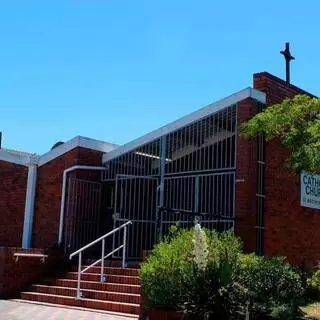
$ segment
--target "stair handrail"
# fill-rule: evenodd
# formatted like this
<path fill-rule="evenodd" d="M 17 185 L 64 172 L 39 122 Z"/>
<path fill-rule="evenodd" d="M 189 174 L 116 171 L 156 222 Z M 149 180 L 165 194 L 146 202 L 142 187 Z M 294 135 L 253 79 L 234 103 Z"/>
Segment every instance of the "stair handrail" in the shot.
<path fill-rule="evenodd" d="M 128 221 L 117 228 L 116 228 L 88 244 L 77 250 L 69 255 L 70 261 L 74 256 L 78 255 L 77 287 L 77 291 L 76 298 L 80 299 L 82 296 L 80 285 L 81 281 L 81 274 L 97 264 L 101 262 L 100 281 L 101 283 L 105 282 L 104 269 L 104 262 L 106 258 L 107 258 L 116 252 L 122 249 L 122 267 L 125 268 L 126 266 L 126 253 L 127 231 L 127 227 L 132 224 L 132 221 Z M 85 268 L 85 269 L 81 270 L 82 266 L 82 255 L 83 251 L 100 242 L 102 242 L 101 258 Z M 123 244 L 118 247 L 110 252 L 105 256 L 105 239 L 110 236 L 114 234 L 124 228 L 123 237 Z"/>

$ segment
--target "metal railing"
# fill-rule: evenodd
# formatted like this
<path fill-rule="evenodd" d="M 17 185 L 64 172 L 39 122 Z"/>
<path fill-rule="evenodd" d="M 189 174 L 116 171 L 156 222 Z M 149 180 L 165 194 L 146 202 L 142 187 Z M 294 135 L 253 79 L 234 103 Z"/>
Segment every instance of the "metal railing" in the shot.
<path fill-rule="evenodd" d="M 100 282 L 102 283 L 105 282 L 104 269 L 104 263 L 105 259 L 109 257 L 116 252 L 122 249 L 122 267 L 125 268 L 126 266 L 126 255 L 127 233 L 127 227 L 133 223 L 130 220 L 119 227 L 111 231 L 90 243 L 69 255 L 70 261 L 74 256 L 78 255 L 78 265 L 77 288 L 77 292 L 76 296 L 78 300 L 82 297 L 80 285 L 81 281 L 81 274 L 85 272 L 92 267 L 100 263 L 101 262 Z M 98 260 L 85 268 L 81 271 L 82 265 L 82 255 L 83 251 L 100 242 L 102 242 L 101 259 Z M 105 240 L 108 236 L 112 235 L 121 230 L 124 229 L 123 234 L 123 244 L 116 248 L 106 255 L 105 254 Z"/>

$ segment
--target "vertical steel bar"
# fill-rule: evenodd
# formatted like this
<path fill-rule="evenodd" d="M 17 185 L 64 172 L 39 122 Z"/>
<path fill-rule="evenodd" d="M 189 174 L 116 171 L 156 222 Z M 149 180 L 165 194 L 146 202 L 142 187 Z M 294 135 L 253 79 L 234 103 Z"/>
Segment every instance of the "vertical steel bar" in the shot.
<path fill-rule="evenodd" d="M 224 188 L 224 216 L 227 217 L 227 179 L 229 175 L 227 172 L 226 174 L 224 174 L 223 182 Z"/>
<path fill-rule="evenodd" d="M 140 257 L 143 250 L 145 249 L 143 243 L 143 237 L 145 237 L 145 232 L 144 228 L 146 223 L 144 222 L 147 220 L 146 217 L 145 206 L 146 208 L 146 203 L 145 199 L 149 199 L 147 200 L 150 201 L 150 197 L 149 190 L 151 189 L 145 189 L 146 183 L 147 183 L 147 179 L 143 178 L 141 180 L 142 187 L 141 194 L 144 196 L 140 198 L 140 201 L 142 201 L 141 216 L 141 220 L 142 220 L 140 224 L 141 228 L 138 232 L 140 232 L 138 234 L 140 238 L 140 248 L 136 247 L 141 250 L 139 252 L 138 250 L 136 257 L 138 258 Z"/>
<path fill-rule="evenodd" d="M 221 174 L 220 176 L 219 174 L 220 184 L 219 182 L 220 187 L 219 188 L 220 198 L 219 211 L 220 209 L 219 215 L 220 213 L 220 218 L 222 218 L 223 214 L 223 178 L 222 180 L 223 174 Z"/>
<path fill-rule="evenodd" d="M 218 137 L 219 143 L 219 168 L 220 170 L 223 166 L 222 164 L 223 162 L 223 141 L 222 137 L 223 123 L 223 110 L 219 112 L 218 111 L 219 131 Z"/>
<path fill-rule="evenodd" d="M 192 150 L 191 157 L 192 155 L 191 165 L 192 163 L 190 170 L 190 171 L 194 171 L 195 169 L 195 126 L 194 122 L 191 126 L 191 130 L 192 134 L 191 132 L 192 140 Z"/>
<path fill-rule="evenodd" d="M 210 125 L 211 139 L 209 140 L 213 141 L 211 143 L 211 153 L 210 155 L 211 169 L 216 169 L 215 154 L 216 156 L 216 143 L 217 145 L 216 138 L 216 130 L 217 132 L 216 125 L 216 114 L 213 114 L 210 121 Z"/>
<path fill-rule="evenodd" d="M 188 159 L 187 172 L 192 171 L 192 125 L 189 125 L 188 130 L 188 141 L 189 139 L 188 146 L 188 152 L 187 150 L 188 155 Z"/>
<path fill-rule="evenodd" d="M 183 180 L 182 187 L 182 195 L 183 207 L 184 211 L 187 207 L 187 198 L 188 194 L 186 189 L 187 187 L 188 180 L 185 178 L 183 178 L 184 182 Z"/>
<path fill-rule="evenodd" d="M 64 238 L 65 246 L 64 244 L 65 252 L 65 254 L 68 250 L 68 247 L 70 250 L 73 240 L 73 225 L 74 223 L 73 210 L 70 209 L 74 206 L 73 205 L 72 198 L 74 186 L 70 177 L 68 179 L 68 184 L 67 203 L 65 220 L 67 224 L 68 227 L 64 229 Z"/>
<path fill-rule="evenodd" d="M 135 177 L 134 178 L 130 178 L 129 182 L 130 184 L 130 193 L 128 197 L 132 204 L 132 197 L 133 199 L 133 204 L 134 204 L 131 208 L 132 215 L 132 219 L 139 219 L 139 199 L 136 199 L 140 192 L 140 188 L 138 191 L 137 184 L 138 183 L 139 185 L 139 181 L 140 180 Z M 129 252 L 128 255 L 132 255 L 135 245 L 135 237 L 136 229 L 133 228 L 138 228 L 139 226 L 138 227 L 139 222 L 135 222 L 137 223 L 131 228 L 133 229 L 131 233 L 131 242 L 130 240 L 131 245 L 130 248 L 127 248 L 128 252 Z M 137 202 L 137 207 L 136 205 Z"/>
<path fill-rule="evenodd" d="M 196 126 L 195 135 L 195 148 L 196 146 L 195 153 L 196 158 L 195 169 L 196 171 L 200 170 L 200 165 L 199 165 L 201 153 L 201 149 L 199 148 L 200 144 L 199 142 L 200 140 L 200 127 L 202 122 L 200 121 L 199 121 L 194 125 Z"/>
<path fill-rule="evenodd" d="M 194 210 L 197 214 L 199 211 L 199 176 L 196 176 L 195 181 L 195 191 L 194 198 L 195 196 L 194 201 Z"/>
<path fill-rule="evenodd" d="M 98 194 L 98 213 L 97 218 L 96 225 L 100 225 L 101 217 L 101 205 L 102 199 L 101 201 L 102 195 L 102 183 L 99 183 L 98 186 L 99 186 L 98 191 L 99 189 Z M 96 237 L 98 237 L 99 233 L 99 229 L 100 228 L 96 227 Z"/>
<path fill-rule="evenodd" d="M 126 247 L 127 231 L 127 226 L 124 227 L 123 240 L 123 249 L 122 264 L 122 268 L 126 268 Z"/>
<path fill-rule="evenodd" d="M 101 266 L 100 281 L 102 284 L 104 281 L 104 265 L 105 249 L 105 237 L 102 241 L 101 262 Z"/>
<path fill-rule="evenodd" d="M 143 197 L 141 191 L 141 184 L 143 183 L 143 179 L 142 179 L 138 177 L 134 177 L 134 182 L 136 186 L 136 191 L 133 195 L 134 198 L 137 198 L 137 209 L 133 214 L 136 220 L 138 220 L 135 225 L 135 229 L 131 232 L 132 241 L 131 242 L 131 248 L 129 254 L 131 256 L 137 257 L 137 251 L 139 250 L 138 245 L 138 237 L 140 232 L 141 224 L 142 223 L 138 221 L 143 219 L 142 214 L 143 201 Z"/>
<path fill-rule="evenodd" d="M 236 104 L 235 107 L 235 117 L 234 122 L 235 120 L 234 131 L 234 141 L 235 139 L 234 147 L 234 151 L 233 149 L 234 155 L 234 160 L 233 167 L 236 168 L 237 160 L 237 154 L 238 148 L 237 144 L 238 140 L 238 104 Z"/>
<path fill-rule="evenodd" d="M 213 116 L 211 116 L 207 118 L 206 123 L 206 138 L 205 142 L 206 158 L 206 167 L 205 167 L 208 171 L 208 169 L 212 169 L 210 165 L 210 145 L 211 145 L 208 141 L 212 139 L 210 139 L 211 133 L 210 125 L 212 117 Z"/>
<path fill-rule="evenodd" d="M 212 183 L 212 187 L 210 183 L 210 196 L 213 200 L 211 204 L 212 212 L 216 215 L 218 215 L 217 205 L 218 201 L 217 202 L 218 196 L 216 189 L 217 175 L 213 175 Z"/>
<path fill-rule="evenodd" d="M 236 217 L 236 211 L 235 204 L 236 200 L 235 196 L 236 197 L 235 193 L 236 189 L 236 181 L 235 172 L 232 173 L 233 179 L 233 209 L 232 207 L 233 213 L 233 217 Z"/>
<path fill-rule="evenodd" d="M 76 186 L 75 190 L 75 200 L 76 216 L 76 220 L 75 231 L 78 231 L 76 232 L 75 233 L 75 247 L 79 248 L 82 245 L 79 245 L 79 241 L 80 237 L 79 238 L 80 233 L 79 230 L 81 218 L 81 212 L 79 209 L 79 183 L 78 179 L 75 179 L 76 184 L 74 185 Z"/>
<path fill-rule="evenodd" d="M 115 229 L 117 226 L 117 217 L 118 199 L 118 189 L 119 181 L 117 177 L 116 176 L 115 185 L 115 191 L 114 200 L 115 198 L 114 205 L 113 223 L 113 228 Z M 112 247 L 113 251 L 116 247 L 116 237 L 114 232 L 113 234 Z M 114 254 L 113 256 L 115 256 Z"/>
<path fill-rule="evenodd" d="M 160 200 L 160 204 L 159 202 L 160 207 L 163 207 L 164 203 L 164 194 L 165 172 L 165 168 L 166 150 L 166 141 L 167 136 L 162 136 L 161 139 L 161 146 L 160 153 L 161 151 L 160 158 Z"/>
<path fill-rule="evenodd" d="M 87 229 L 88 235 L 87 239 L 83 240 L 86 236 L 81 235 L 81 246 L 85 245 L 84 244 L 92 241 L 94 236 L 93 233 L 92 226 L 90 222 L 91 217 L 94 213 L 95 207 L 94 191 L 92 187 L 93 187 L 91 183 L 86 181 L 81 181 L 80 184 L 81 188 L 79 197 L 81 197 L 80 201 L 81 201 L 82 206 L 81 210 L 82 214 L 82 221 L 81 225 L 82 233 L 85 234 L 85 229 Z M 83 200 L 86 189 L 87 190 L 89 191 L 89 198 Z M 90 210 L 90 214 L 83 204 L 83 203 L 87 204 Z"/>
<path fill-rule="evenodd" d="M 180 158 L 182 169 L 181 167 L 181 172 L 183 172 L 187 171 L 186 167 L 187 161 L 187 152 L 185 152 Z M 187 132 L 186 128 L 183 128 L 182 133 L 183 133 L 182 135 L 184 142 L 183 140 L 183 144 L 181 140 L 183 150 L 187 150 L 188 149 L 187 140 Z M 182 164 L 183 162 L 183 166 Z"/>
<path fill-rule="evenodd" d="M 76 294 L 77 299 L 80 299 L 81 297 L 80 285 L 81 281 L 81 275 L 82 259 L 82 252 L 79 253 L 78 262 L 78 269 L 77 286 L 77 296 Z"/>

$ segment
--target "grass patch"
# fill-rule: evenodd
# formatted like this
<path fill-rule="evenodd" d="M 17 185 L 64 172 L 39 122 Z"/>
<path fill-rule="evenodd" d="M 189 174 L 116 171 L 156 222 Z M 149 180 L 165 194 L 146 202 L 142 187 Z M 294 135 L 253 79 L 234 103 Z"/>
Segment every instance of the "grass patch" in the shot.
<path fill-rule="evenodd" d="M 307 316 L 311 318 L 316 320 L 320 320 L 320 303 L 313 303 L 303 307 L 301 307 L 301 309 L 306 315 Z"/>

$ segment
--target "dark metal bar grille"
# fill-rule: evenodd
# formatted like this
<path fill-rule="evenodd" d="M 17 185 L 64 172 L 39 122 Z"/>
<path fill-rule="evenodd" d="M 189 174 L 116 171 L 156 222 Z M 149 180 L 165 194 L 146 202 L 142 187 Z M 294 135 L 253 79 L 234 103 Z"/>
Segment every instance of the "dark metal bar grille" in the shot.
<path fill-rule="evenodd" d="M 263 255 L 263 250 L 264 244 L 263 246 L 264 232 L 264 210 L 265 196 L 264 183 L 265 169 L 264 140 L 264 134 L 259 134 L 257 138 L 257 144 L 258 148 L 257 153 L 257 181 L 256 204 L 256 255 Z M 259 112 L 263 112 L 264 105 L 259 103 L 258 108 Z"/>
<path fill-rule="evenodd" d="M 150 250 L 160 237 L 167 234 L 170 225 L 178 223 L 183 227 L 193 226 L 195 214 L 201 217 L 202 226 L 212 229 L 225 230 L 234 229 L 235 213 L 235 190 L 236 142 L 236 134 L 237 106 L 233 105 L 224 109 L 139 147 L 107 162 L 106 170 L 103 174 L 103 181 L 114 184 L 114 228 L 126 221 L 133 220 L 133 226 L 129 229 L 128 242 L 128 248 L 129 258 L 135 259 L 140 258 L 143 250 Z M 113 247 L 117 247 L 122 239 L 115 235 L 113 241 Z"/>

